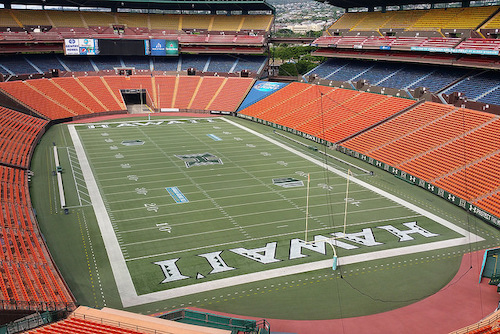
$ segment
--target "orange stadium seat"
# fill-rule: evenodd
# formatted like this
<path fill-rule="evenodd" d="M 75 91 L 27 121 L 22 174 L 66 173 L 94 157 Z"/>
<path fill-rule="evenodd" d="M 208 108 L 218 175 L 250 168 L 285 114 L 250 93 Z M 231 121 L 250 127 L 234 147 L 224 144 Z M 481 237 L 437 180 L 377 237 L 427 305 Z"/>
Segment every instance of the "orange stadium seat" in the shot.
<path fill-rule="evenodd" d="M 46 95 L 41 91 L 35 88 L 36 87 L 26 81 L 14 81 L 12 82 L 6 82 L 0 83 L 0 88 L 16 99 L 24 103 L 33 109 L 36 110 L 45 116 L 52 119 L 71 117 L 77 115 L 66 107 L 62 105 Z M 36 79 L 45 81 L 48 79 Z"/>
<path fill-rule="evenodd" d="M 496 138 L 500 128 L 500 116 L 483 112 L 426 102 L 388 121 L 345 142 L 342 146 L 384 162 L 429 182 L 492 213 L 499 214 L 498 203 L 500 188 L 499 172 L 500 152 Z"/>
<path fill-rule="evenodd" d="M 205 109 L 224 111 L 235 111 L 241 103 L 253 84 L 254 80 L 250 78 L 241 78 L 231 77 L 226 79 L 225 83 L 211 102 Z"/>
<path fill-rule="evenodd" d="M 413 100 L 404 99 L 357 91 L 298 83 L 291 83 L 277 92 L 262 100 L 244 109 L 241 113 L 302 131 L 333 142 L 337 142 L 366 128 L 413 104 Z"/>
<path fill-rule="evenodd" d="M 2 265 L 0 269 L 2 276 L 0 287 L 4 301 L 10 301 L 3 306 L 9 305 L 14 309 L 22 307 L 59 310 L 73 304 L 73 298 L 57 272 L 52 262 L 39 233 L 37 223 L 33 221 L 28 211 L 31 210 L 29 198 L 26 191 L 27 183 L 26 172 L 20 169 L 0 166 L 0 206 L 1 210 L 0 219 L 0 253 Z"/>
<path fill-rule="evenodd" d="M 49 121 L 30 116 L 0 106 L 0 162 L 11 164 L 23 167 L 27 167 L 29 160 L 29 156 L 34 140 L 38 134 Z"/>
<path fill-rule="evenodd" d="M 108 86 L 106 86 L 101 77 L 90 77 L 79 77 L 74 80 L 77 80 L 99 100 L 106 108 L 106 110 L 113 111 L 120 110 L 124 110 L 124 106 L 121 105 L 120 101 L 116 95 L 112 91 Z"/>
<path fill-rule="evenodd" d="M 206 110 L 209 103 L 214 97 L 223 83 L 225 79 L 221 77 L 202 77 L 200 80 L 200 84 L 197 91 L 193 97 L 189 106 L 189 109 L 193 109 Z"/>

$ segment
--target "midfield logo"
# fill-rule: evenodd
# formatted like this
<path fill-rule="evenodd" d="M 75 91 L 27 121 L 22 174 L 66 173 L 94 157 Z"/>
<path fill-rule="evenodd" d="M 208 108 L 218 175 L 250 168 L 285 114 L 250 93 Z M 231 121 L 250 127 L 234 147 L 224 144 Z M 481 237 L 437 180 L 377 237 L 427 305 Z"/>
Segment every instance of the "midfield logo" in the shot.
<path fill-rule="evenodd" d="M 178 158 L 184 161 L 187 168 L 194 166 L 210 165 L 217 164 L 223 164 L 222 160 L 216 156 L 210 153 L 206 152 L 205 153 L 201 153 L 184 155 L 174 155 Z"/>

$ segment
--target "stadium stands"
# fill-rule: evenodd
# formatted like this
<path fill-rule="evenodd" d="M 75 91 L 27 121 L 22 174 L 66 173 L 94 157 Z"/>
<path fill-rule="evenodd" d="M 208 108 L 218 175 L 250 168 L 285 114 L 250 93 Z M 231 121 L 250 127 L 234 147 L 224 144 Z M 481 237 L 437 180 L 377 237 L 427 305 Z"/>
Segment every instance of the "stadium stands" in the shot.
<path fill-rule="evenodd" d="M 251 116 L 278 124 L 304 132 L 332 142 L 337 142 L 362 130 L 367 127 L 371 126 L 414 103 L 414 101 L 382 95 L 356 91 L 297 83 L 292 83 L 277 92 L 240 111 L 241 114 Z"/>
<path fill-rule="evenodd" d="M 0 201 L 1 210 L 0 219 L 0 251 L 1 263 L 0 270 L 2 278 L 0 282 L 1 293 L 0 308 L 4 309 L 51 310 L 74 308 L 74 300 L 55 268 L 47 251 L 37 226 L 32 217 L 29 196 L 27 192 L 27 178 L 26 171 L 16 168 L 0 166 L 0 190 L 2 194 Z"/>
<path fill-rule="evenodd" d="M 483 7 L 449 8 L 441 8 L 426 10 L 374 12 L 347 13 L 329 27 L 328 31 L 332 32 L 338 30 L 361 31 L 376 31 L 384 28 L 401 29 L 409 31 L 423 31 L 447 29 L 476 29 L 498 9 L 498 6 L 487 6 Z M 487 27 L 488 23 L 484 25 Z"/>
<path fill-rule="evenodd" d="M 66 56 L 60 55 L 49 54 L 45 55 L 26 55 L 22 57 L 16 57 L 0 56 L 0 73 L 7 75 L 15 75 L 41 73 L 46 73 L 53 69 L 57 69 L 61 71 L 88 72 L 111 70 L 118 68 L 132 68 L 137 70 L 170 71 L 178 71 L 178 64 L 182 64 L 180 70 L 186 70 L 191 67 L 196 68 L 198 72 L 209 71 L 207 72 L 230 73 L 237 73 L 244 69 L 248 69 L 254 73 L 258 73 L 263 67 L 266 60 L 266 56 L 224 55 L 181 55 L 177 57 L 154 57 L 151 60 L 145 57 L 125 56 L 118 57 L 114 56 L 87 57 L 81 56 Z"/>
<path fill-rule="evenodd" d="M 208 326 L 185 323 L 122 311 L 105 307 L 100 310 L 82 306 L 80 306 L 65 319 L 24 332 L 33 334 L 37 333 L 50 334 L 68 333 L 87 334 L 137 334 L 156 333 L 160 334 L 167 333 L 204 334 L 231 334 L 233 331 L 226 329 L 219 329 L 212 324 L 212 326 Z M 233 319 L 236 325 L 246 322 L 245 320 Z"/>
<path fill-rule="evenodd" d="M 496 138 L 500 127 L 500 116 L 446 105 L 427 102 L 343 143 L 342 146 L 379 160 L 429 182 L 463 199 L 473 202 L 479 207 L 491 212 L 491 196 L 498 196 L 500 185 L 497 177 L 498 173 L 497 166 L 500 161 L 500 152 Z"/>
<path fill-rule="evenodd" d="M 35 144 L 35 140 L 40 131 L 45 127 L 48 121 L 26 115 L 0 106 L 0 162 L 4 164 L 13 165 L 25 168 L 28 167 L 31 150 Z"/>
<path fill-rule="evenodd" d="M 23 29 L 30 32 L 29 34 L 23 33 L 16 37 L 24 40 L 33 38 L 32 33 L 29 28 L 35 26 L 50 27 L 50 32 L 44 32 L 35 38 L 43 37 L 49 35 L 52 39 L 59 40 L 65 37 L 92 37 L 96 36 L 116 38 L 120 35 L 109 27 L 115 25 L 120 25 L 126 28 L 125 35 L 140 36 L 148 32 L 153 33 L 157 31 L 163 35 L 181 33 L 185 30 L 195 30 L 207 32 L 226 32 L 231 33 L 251 31 L 255 32 L 262 31 L 270 31 L 273 15 L 194 15 L 160 14 L 122 13 L 79 11 L 79 12 L 48 10 L 24 10 L 0 9 L 0 27 Z"/>
<path fill-rule="evenodd" d="M 478 71 L 457 68 L 452 71 L 446 68 L 436 66 L 420 64 L 406 64 L 386 62 L 385 63 L 366 61 L 341 59 L 331 58 L 305 75 L 316 74 L 323 78 L 331 80 L 346 81 L 351 80 L 356 81 L 364 79 L 368 80 L 370 84 L 393 88 L 404 89 L 411 89 L 419 87 L 425 87 L 434 92 L 438 91 L 469 73 L 476 74 Z"/>
<path fill-rule="evenodd" d="M 469 100 L 480 101 L 488 103 L 498 104 L 499 102 L 495 98 L 496 94 L 490 95 L 492 93 L 500 87 L 499 76 L 497 72 L 485 72 L 474 75 L 471 75 L 445 90 L 444 93 L 460 92 L 464 94 Z"/>
<path fill-rule="evenodd" d="M 138 75 L 128 77 L 122 76 L 105 76 L 63 77 L 48 79 L 38 79 L 26 81 L 0 82 L 0 88 L 9 95 L 50 119 L 57 119 L 107 111 L 125 110 L 126 106 L 121 94 L 121 89 L 145 89 L 152 102 L 159 108 L 169 108 L 231 111 L 235 111 L 254 82 L 252 78 L 231 77 L 227 78 L 211 77 L 204 78 L 199 76 L 157 77 Z M 159 99 L 156 94 L 160 94 Z"/>
<path fill-rule="evenodd" d="M 49 310 L 70 309 L 74 308 L 74 300 L 55 268 L 34 220 L 27 187 L 28 178 L 26 172 L 33 149 L 36 144 L 35 140 L 44 129 L 48 121 L 5 108 L 0 106 L 0 164 L 0 195 L 0 272 L 2 277 L 0 281 L 0 308 L 4 310 Z"/>

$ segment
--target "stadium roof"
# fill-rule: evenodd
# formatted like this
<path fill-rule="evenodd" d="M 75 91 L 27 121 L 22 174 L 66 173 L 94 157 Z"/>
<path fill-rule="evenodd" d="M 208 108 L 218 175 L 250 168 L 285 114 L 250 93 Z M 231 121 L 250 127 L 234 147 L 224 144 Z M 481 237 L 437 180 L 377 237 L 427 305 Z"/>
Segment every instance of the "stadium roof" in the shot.
<path fill-rule="evenodd" d="M 275 10 L 273 6 L 269 4 L 264 0 L 40 0 L 0 0 L 8 9 L 13 4 L 32 5 L 80 7 L 100 7 L 117 9 L 119 8 L 142 9 L 179 10 L 187 11 L 204 10 L 219 11 L 269 11 L 273 13 Z"/>
<path fill-rule="evenodd" d="M 452 2 L 452 0 L 315 0 L 321 2 L 328 3 L 334 6 L 345 8 L 364 7 L 371 8 L 381 6 L 392 6 L 405 5 L 426 4 L 441 3 Z"/>

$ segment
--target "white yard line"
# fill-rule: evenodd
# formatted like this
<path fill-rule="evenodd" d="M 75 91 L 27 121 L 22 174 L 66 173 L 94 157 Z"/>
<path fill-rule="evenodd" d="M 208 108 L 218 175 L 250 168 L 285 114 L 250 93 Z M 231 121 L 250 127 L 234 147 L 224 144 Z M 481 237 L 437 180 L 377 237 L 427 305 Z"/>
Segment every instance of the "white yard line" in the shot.
<path fill-rule="evenodd" d="M 213 290 L 248 283 L 321 269 L 330 268 L 333 260 L 325 260 L 268 270 L 190 285 L 142 295 L 137 294 L 116 236 L 104 203 L 81 142 L 74 125 L 72 124 L 68 126 L 93 205 L 120 296 L 124 307 L 129 307 Z M 464 237 L 447 240 L 391 249 L 343 257 L 339 259 L 339 263 L 344 265 L 439 249 L 452 247 L 480 241 L 484 239 L 436 215 L 378 188 L 351 176 L 349 180 L 438 223 L 462 235 Z M 223 118 L 217 118 L 263 139 L 319 166 L 327 169 L 333 173 L 347 179 L 346 173 L 325 164 L 316 159 L 273 139 L 230 120 Z"/>
<path fill-rule="evenodd" d="M 127 261 L 131 261 L 157 257 L 192 251 L 205 249 L 230 245 L 236 245 L 241 244 L 241 240 L 237 240 L 218 244 L 214 244 L 186 249 L 179 250 L 161 253 L 142 256 L 134 258 L 128 258 Z M 422 217 L 419 215 L 413 215 L 404 217 L 388 218 L 363 222 L 352 224 L 348 226 L 372 225 L 373 223 L 384 222 L 389 222 L 395 220 Z M 270 234 L 264 237 L 259 237 L 250 239 L 244 241 L 254 241 L 278 238 L 285 236 L 297 235 L 298 232 L 303 232 L 303 226 L 299 231 L 295 231 L 284 233 L 274 234 L 272 235 Z M 270 223 L 260 224 L 259 226 L 269 225 L 276 224 L 281 224 L 285 222 L 292 222 L 295 220 L 299 221 L 304 219 L 298 219 L 290 220 L 275 221 Z M 309 232 L 320 232 L 326 230 L 333 231 L 331 226 L 327 227 L 321 227 L 309 230 Z M 333 228 L 336 229 L 341 230 L 343 226 L 338 226 Z M 257 225 L 245 226 L 248 227 L 254 227 Z M 191 237 L 187 235 L 183 237 Z M 171 238 L 167 239 L 170 240 Z"/>
<path fill-rule="evenodd" d="M 74 125 L 70 124 L 68 127 L 75 149 L 91 200 L 107 253 L 111 267 L 117 286 L 119 294 L 125 307 L 128 299 L 133 299 L 138 297 L 134 286 L 118 241 L 114 232 L 111 221 L 108 214 L 102 197 L 100 193 L 99 189 L 83 147 Z"/>
<path fill-rule="evenodd" d="M 458 233 L 467 237 L 470 233 L 462 228 L 430 212 L 404 200 L 383 190 L 376 187 L 352 176 L 349 176 L 350 182 L 353 182 L 382 196 L 430 219 Z M 327 169 L 331 172 L 340 176 L 346 179 L 348 178 L 347 174 L 321 162 L 314 158 L 300 152 L 258 132 L 225 118 L 220 118 L 223 120 L 233 125 L 257 136 L 272 143 L 319 166 Z M 480 236 L 470 234 L 471 238 L 473 236 L 477 238 L 474 242 L 484 240 Z"/>

